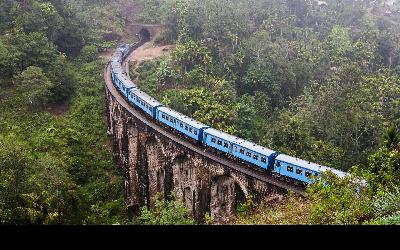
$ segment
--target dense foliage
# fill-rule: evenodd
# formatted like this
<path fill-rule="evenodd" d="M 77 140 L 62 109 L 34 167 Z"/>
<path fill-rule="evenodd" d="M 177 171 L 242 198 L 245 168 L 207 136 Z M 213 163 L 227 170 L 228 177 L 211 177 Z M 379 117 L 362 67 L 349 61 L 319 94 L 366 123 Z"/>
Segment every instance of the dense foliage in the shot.
<path fill-rule="evenodd" d="M 327 173 L 322 176 L 322 181 L 311 185 L 307 189 L 306 199 L 290 195 L 283 201 L 275 205 L 267 204 L 260 205 L 251 211 L 240 215 L 234 223 L 241 224 L 356 224 L 399 225 L 400 205 L 399 193 L 400 191 L 400 144 L 397 138 L 400 134 L 398 131 L 393 131 L 393 126 L 391 126 L 384 135 L 386 146 L 380 148 L 369 157 L 367 166 L 363 169 L 355 165 L 352 170 L 353 175 L 342 179 L 330 172 Z M 360 185 L 359 176 L 368 182 L 368 186 Z"/>
<path fill-rule="evenodd" d="M 97 59 L 98 52 L 115 47 L 117 39 L 132 42 L 134 38 L 126 36 L 124 27 L 133 22 L 162 23 L 165 28 L 157 43 L 176 43 L 176 48 L 170 57 L 143 63 L 140 67 L 140 87 L 167 105 L 214 127 L 264 145 L 278 151 L 354 173 L 368 181 L 368 187 L 359 187 L 355 178 L 340 180 L 329 174 L 307 190 L 307 200 L 291 195 L 274 205 L 255 205 L 249 196 L 246 202 L 238 206 L 237 224 L 399 224 L 400 150 L 399 128 L 400 120 L 400 12 L 399 0 L 389 6 L 379 1 L 328 0 L 324 1 L 284 0 L 73 0 L 69 1 L 53 0 L 0 0 L 0 224 L 115 224 L 128 223 L 126 206 L 123 201 L 123 178 L 114 165 L 104 119 L 103 63 Z M 183 204 L 172 195 L 169 200 L 156 199 L 154 209 L 141 208 L 141 215 L 134 224 L 194 224 Z M 204 221 L 212 223 L 208 213 Z"/>
<path fill-rule="evenodd" d="M 194 219 L 190 217 L 188 209 L 183 202 L 177 199 L 176 194 L 172 192 L 168 200 L 163 199 L 162 195 L 159 193 L 155 200 L 154 208 L 148 209 L 146 205 L 141 208 L 141 214 L 139 218 L 139 223 L 143 225 L 194 225 L 195 223 Z"/>
<path fill-rule="evenodd" d="M 176 109 L 212 126 L 262 144 L 278 151 L 345 170 L 356 164 L 366 164 L 368 155 L 379 148 L 383 132 L 393 122 L 398 128 L 400 120 L 400 67 L 399 6 L 397 2 L 391 8 L 372 1 L 355 2 L 351 0 L 341 1 L 332 0 L 324 2 L 297 0 L 291 1 L 281 0 L 277 1 L 263 0 L 254 1 L 236 0 L 232 1 L 202 0 L 173 0 L 161 1 L 153 0 L 146 3 L 148 15 L 157 16 L 167 28 L 159 42 L 177 42 L 176 49 L 171 57 L 150 67 L 143 64 L 141 71 L 143 77 L 142 86 L 165 103 Z"/>
<path fill-rule="evenodd" d="M 262 214 L 283 219 L 280 223 L 269 218 L 260 223 L 350 224 L 373 223 L 398 223 L 398 213 L 400 209 L 394 198 L 400 184 L 399 145 L 400 111 L 400 1 L 391 4 L 376 1 L 330 0 L 325 1 L 283 0 L 201 0 L 153 0 L 146 2 L 142 17 L 149 22 L 159 19 L 166 28 L 161 38 L 156 39 L 160 43 L 176 43 L 176 48 L 170 57 L 143 64 L 140 69 L 141 87 L 167 105 L 200 121 L 217 128 L 264 145 L 277 151 L 350 172 L 367 180 L 368 188 L 355 187 L 356 180 L 348 179 L 340 180 L 331 175 L 324 176 L 323 181 L 308 188 L 308 204 L 303 206 L 304 216 L 289 218 L 280 212 L 287 205 L 294 208 L 291 212 L 296 215 L 299 201 L 289 198 L 283 205 L 269 211 L 259 210 L 253 214 L 259 219 Z M 390 212 L 384 215 L 377 204 L 390 204 Z M 254 224 L 257 219 L 250 216 L 249 221 Z"/>
<path fill-rule="evenodd" d="M 102 32 L 83 19 L 85 12 L 77 11 L 78 1 L 69 4 L 65 1 L 19 1 L 8 0 L 0 2 L 0 224 L 102 224 L 125 223 L 127 219 L 127 209 L 123 200 L 123 179 L 113 163 L 109 139 L 106 134 L 106 126 L 104 118 L 104 90 L 102 73 L 105 62 L 97 60 L 97 55 L 104 40 L 94 35 Z"/>

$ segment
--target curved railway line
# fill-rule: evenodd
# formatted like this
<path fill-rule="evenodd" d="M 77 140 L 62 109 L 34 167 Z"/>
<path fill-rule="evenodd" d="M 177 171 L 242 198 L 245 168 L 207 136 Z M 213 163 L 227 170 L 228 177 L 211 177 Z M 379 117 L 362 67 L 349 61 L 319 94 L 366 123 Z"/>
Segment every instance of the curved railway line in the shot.
<path fill-rule="evenodd" d="M 305 192 L 304 187 L 285 181 L 280 180 L 264 172 L 252 168 L 252 167 L 240 164 L 235 161 L 208 151 L 203 147 L 192 143 L 180 136 L 169 131 L 152 120 L 131 106 L 116 89 L 112 82 L 110 66 L 108 62 L 104 70 L 105 83 L 106 87 L 117 102 L 131 114 L 155 131 L 186 148 L 222 165 L 226 167 L 237 171 L 257 179 L 261 181 L 266 182 L 281 188 L 292 191 L 303 196 Z M 123 62 L 125 65 L 129 65 L 129 56 L 128 59 Z M 127 66 L 122 69 L 129 69 Z M 127 73 L 127 74 L 129 78 L 129 73 Z"/>

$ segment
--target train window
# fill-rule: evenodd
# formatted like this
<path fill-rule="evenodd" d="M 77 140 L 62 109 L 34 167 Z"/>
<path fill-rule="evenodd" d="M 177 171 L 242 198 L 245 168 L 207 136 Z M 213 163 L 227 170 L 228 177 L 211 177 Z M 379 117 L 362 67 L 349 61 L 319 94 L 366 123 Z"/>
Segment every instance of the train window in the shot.
<path fill-rule="evenodd" d="M 293 172 L 293 167 L 289 165 L 287 167 L 287 171 L 289 172 Z"/>
<path fill-rule="evenodd" d="M 246 154 L 246 156 L 251 157 L 251 152 L 247 151 Z"/>
<path fill-rule="evenodd" d="M 196 130 L 194 130 L 194 134 L 197 135 L 198 133 L 198 131 Z"/>
<path fill-rule="evenodd" d="M 244 151 L 241 147 L 240 149 L 240 153 L 243 154 L 244 154 Z"/>
<path fill-rule="evenodd" d="M 218 140 L 217 143 L 218 145 L 222 145 L 222 141 L 220 140 Z"/>
<path fill-rule="evenodd" d="M 227 148 L 228 148 L 228 143 L 224 142 L 224 147 Z"/>
<path fill-rule="evenodd" d="M 180 123 L 180 127 L 183 128 L 183 123 Z"/>
<path fill-rule="evenodd" d="M 162 118 L 165 119 L 165 115 L 163 114 L 162 113 Z"/>
<path fill-rule="evenodd" d="M 307 171 L 306 170 L 305 176 L 309 178 L 310 176 L 311 178 L 311 172 Z"/>
<path fill-rule="evenodd" d="M 213 136 L 213 138 L 211 138 L 211 142 L 214 143 L 216 142 L 216 140 Z"/>
<path fill-rule="evenodd" d="M 188 130 L 188 126 L 185 126 L 185 130 Z"/>
<path fill-rule="evenodd" d="M 281 165 L 282 164 L 278 161 L 276 164 L 277 167 L 280 167 Z"/>
<path fill-rule="evenodd" d="M 261 157 L 261 162 L 266 163 L 266 157 Z"/>
<path fill-rule="evenodd" d="M 258 160 L 259 156 L 255 154 L 254 153 L 253 158 L 256 160 Z"/>
<path fill-rule="evenodd" d="M 297 168 L 296 170 L 296 174 L 301 175 L 303 171 L 302 169 Z"/>
<path fill-rule="evenodd" d="M 193 131 L 191 127 L 189 127 L 189 132 L 192 133 L 192 131 Z"/>

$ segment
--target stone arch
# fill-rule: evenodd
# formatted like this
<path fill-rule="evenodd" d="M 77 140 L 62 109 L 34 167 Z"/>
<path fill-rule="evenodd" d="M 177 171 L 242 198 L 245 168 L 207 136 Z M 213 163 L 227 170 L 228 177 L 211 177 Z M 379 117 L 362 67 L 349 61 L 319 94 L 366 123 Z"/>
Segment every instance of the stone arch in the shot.
<path fill-rule="evenodd" d="M 245 202 L 248 195 L 244 192 L 240 185 L 236 182 L 235 183 L 235 198 L 234 202 L 235 212 L 236 210 L 240 204 Z"/>
<path fill-rule="evenodd" d="M 236 185 L 238 185 L 238 186 L 241 190 L 245 196 L 246 198 L 249 194 L 249 192 L 246 184 L 248 183 L 244 183 L 241 179 L 234 175 L 232 176 L 235 181 Z"/>

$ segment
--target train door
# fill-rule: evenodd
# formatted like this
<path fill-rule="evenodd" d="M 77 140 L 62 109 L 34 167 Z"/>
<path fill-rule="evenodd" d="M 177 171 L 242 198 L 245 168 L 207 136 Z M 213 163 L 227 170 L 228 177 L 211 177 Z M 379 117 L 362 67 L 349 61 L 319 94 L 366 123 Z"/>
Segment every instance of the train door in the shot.
<path fill-rule="evenodd" d="M 229 154 L 234 155 L 233 149 L 234 150 L 233 148 L 237 146 L 233 146 L 235 145 L 233 143 L 229 143 Z"/>
<path fill-rule="evenodd" d="M 281 171 L 282 165 L 280 161 L 275 161 L 274 167 L 273 171 L 279 175 L 281 174 Z"/>

